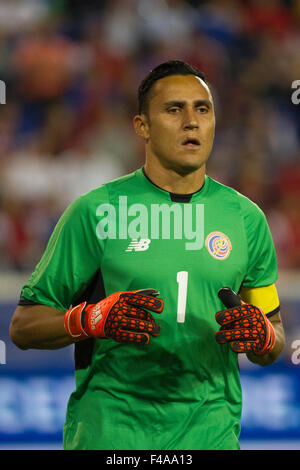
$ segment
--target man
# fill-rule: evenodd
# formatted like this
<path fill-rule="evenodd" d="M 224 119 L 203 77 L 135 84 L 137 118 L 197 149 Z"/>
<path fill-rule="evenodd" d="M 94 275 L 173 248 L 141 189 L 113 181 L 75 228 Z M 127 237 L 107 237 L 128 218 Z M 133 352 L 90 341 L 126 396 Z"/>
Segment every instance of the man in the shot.
<path fill-rule="evenodd" d="M 139 113 L 134 119 L 135 132 L 145 141 L 146 157 L 145 167 L 131 174 L 106 184 L 77 199 L 65 212 L 56 227 L 44 255 L 24 288 L 10 328 L 11 339 L 21 348 L 60 348 L 75 342 L 76 389 L 69 399 L 64 435 L 64 449 L 239 449 L 241 394 L 237 353 L 245 352 L 251 361 L 265 366 L 276 360 L 284 346 L 284 337 L 275 285 L 277 269 L 273 243 L 264 215 L 256 205 L 234 190 L 218 183 L 206 175 L 206 163 L 213 147 L 215 124 L 213 99 L 203 73 L 182 61 L 170 61 L 159 66 L 146 77 L 139 88 Z M 240 293 L 244 303 L 238 307 L 239 299 L 233 291 Z M 222 287 L 230 288 L 218 294 Z"/>

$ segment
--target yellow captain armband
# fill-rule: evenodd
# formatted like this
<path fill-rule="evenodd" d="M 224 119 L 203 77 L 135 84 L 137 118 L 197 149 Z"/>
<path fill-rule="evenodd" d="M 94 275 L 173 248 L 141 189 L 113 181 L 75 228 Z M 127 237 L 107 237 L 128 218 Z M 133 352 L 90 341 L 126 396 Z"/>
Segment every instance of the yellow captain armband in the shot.
<path fill-rule="evenodd" d="M 257 306 L 269 317 L 279 312 L 280 308 L 280 304 L 275 284 L 261 287 L 250 287 L 242 286 L 239 293 L 240 296 L 244 302 Z"/>

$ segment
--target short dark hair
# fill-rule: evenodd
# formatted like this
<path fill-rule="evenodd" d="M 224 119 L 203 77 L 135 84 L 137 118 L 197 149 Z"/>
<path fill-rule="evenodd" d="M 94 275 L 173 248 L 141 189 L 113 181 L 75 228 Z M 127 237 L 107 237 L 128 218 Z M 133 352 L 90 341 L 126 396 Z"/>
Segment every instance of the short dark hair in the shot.
<path fill-rule="evenodd" d="M 205 74 L 195 67 L 185 62 L 178 60 L 171 60 L 161 64 L 157 66 L 149 72 L 147 76 L 143 79 L 138 89 L 138 110 L 139 114 L 147 113 L 148 107 L 148 99 L 149 91 L 158 80 L 171 75 L 194 75 L 200 77 L 207 84 Z"/>

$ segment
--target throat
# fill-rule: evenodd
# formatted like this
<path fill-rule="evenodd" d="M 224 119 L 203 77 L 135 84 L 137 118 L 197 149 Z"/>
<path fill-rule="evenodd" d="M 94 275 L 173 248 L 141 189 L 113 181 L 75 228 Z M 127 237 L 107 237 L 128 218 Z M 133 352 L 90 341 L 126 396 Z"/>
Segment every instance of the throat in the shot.
<path fill-rule="evenodd" d="M 193 195 L 194 194 L 202 190 L 203 187 L 205 182 L 205 178 L 200 187 L 197 188 L 196 191 L 182 192 L 175 190 L 177 191 L 172 191 L 155 183 L 147 174 L 144 167 L 142 169 L 145 177 L 155 186 L 167 192 L 169 192 L 172 202 L 179 202 L 186 203 L 190 202 L 191 199 Z"/>

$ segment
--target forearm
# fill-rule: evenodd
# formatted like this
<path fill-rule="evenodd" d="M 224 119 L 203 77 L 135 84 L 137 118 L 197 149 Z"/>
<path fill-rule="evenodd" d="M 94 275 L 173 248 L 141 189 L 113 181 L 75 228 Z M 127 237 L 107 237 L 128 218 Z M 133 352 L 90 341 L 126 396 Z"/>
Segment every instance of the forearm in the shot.
<path fill-rule="evenodd" d="M 285 346 L 285 336 L 283 327 L 281 321 L 272 321 L 272 324 L 275 330 L 276 340 L 273 348 L 271 352 L 267 354 L 260 356 L 253 353 L 247 353 L 247 358 L 252 362 L 258 364 L 262 366 L 266 366 L 271 364 L 277 360 Z"/>
<path fill-rule="evenodd" d="M 35 306 L 18 307 L 15 313 L 10 326 L 10 336 L 15 345 L 22 349 L 58 349 L 72 344 L 74 341 L 66 332 L 64 325 L 64 311 L 58 310 L 42 305 L 33 305 Z"/>

